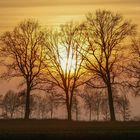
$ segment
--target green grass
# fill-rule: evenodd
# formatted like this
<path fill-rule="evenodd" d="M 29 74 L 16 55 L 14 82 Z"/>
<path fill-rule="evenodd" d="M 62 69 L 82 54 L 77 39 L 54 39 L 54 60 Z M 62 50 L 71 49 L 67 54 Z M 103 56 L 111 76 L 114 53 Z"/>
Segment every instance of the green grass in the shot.
<path fill-rule="evenodd" d="M 117 140 L 115 139 L 122 140 L 129 139 L 131 140 L 140 139 L 140 122 L 112 122 L 114 123 L 108 122 L 73 122 L 75 121 L 70 122 L 63 120 L 0 120 L 0 140 L 5 139 L 9 139 L 9 138 L 14 140 L 17 139 L 25 139 L 23 140 L 32 139 L 48 139 L 64 139 L 68 140 L 71 139 L 75 139 L 75 138 L 79 140 L 82 139 L 86 140 L 91 139 L 97 139 L 104 140 L 108 139 Z"/>

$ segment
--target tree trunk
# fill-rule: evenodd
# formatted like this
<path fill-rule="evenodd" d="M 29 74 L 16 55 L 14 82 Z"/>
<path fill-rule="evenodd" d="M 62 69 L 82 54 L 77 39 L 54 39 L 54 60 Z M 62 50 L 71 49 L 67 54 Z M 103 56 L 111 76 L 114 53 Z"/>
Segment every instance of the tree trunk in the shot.
<path fill-rule="evenodd" d="M 53 117 L 53 109 L 51 109 L 51 120 Z"/>
<path fill-rule="evenodd" d="M 123 120 L 126 121 L 126 113 L 125 108 L 124 106 L 123 116 Z"/>
<path fill-rule="evenodd" d="M 92 111 L 90 107 L 89 114 L 89 121 L 91 121 L 91 119 Z"/>
<path fill-rule="evenodd" d="M 78 109 L 76 107 L 76 121 L 78 121 Z"/>
<path fill-rule="evenodd" d="M 116 121 L 114 109 L 113 97 L 112 93 L 111 84 L 109 83 L 107 84 L 108 94 L 108 100 L 109 104 L 110 116 L 110 120 L 112 121 Z"/>
<path fill-rule="evenodd" d="M 10 118 L 11 116 L 11 120 L 13 118 L 13 114 L 12 112 Z"/>
<path fill-rule="evenodd" d="M 68 90 L 64 91 L 66 92 L 66 101 L 67 113 L 67 117 L 68 121 L 71 121 L 72 120 L 72 116 L 71 112 L 72 108 L 72 102 L 73 101 L 69 101 L 69 95 Z M 71 99 L 72 100 L 72 96 Z"/>
<path fill-rule="evenodd" d="M 30 113 L 30 89 L 31 88 L 27 87 L 26 97 L 25 110 L 25 114 L 24 119 L 29 119 Z"/>
<path fill-rule="evenodd" d="M 99 121 L 99 110 L 97 110 L 97 121 Z"/>
<path fill-rule="evenodd" d="M 68 120 L 71 121 L 72 120 L 71 109 L 69 109 L 68 112 Z"/>
<path fill-rule="evenodd" d="M 67 117 L 68 121 L 71 121 L 72 120 L 71 109 L 70 105 L 67 103 Z"/>

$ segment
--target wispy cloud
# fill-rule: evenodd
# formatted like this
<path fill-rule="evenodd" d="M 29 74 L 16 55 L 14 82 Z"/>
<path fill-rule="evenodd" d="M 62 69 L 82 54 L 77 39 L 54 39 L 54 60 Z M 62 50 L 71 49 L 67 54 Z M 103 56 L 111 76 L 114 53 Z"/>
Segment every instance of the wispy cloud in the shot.
<path fill-rule="evenodd" d="M 56 5 L 75 5 L 79 4 L 77 5 L 82 4 L 80 5 L 85 4 L 140 4 L 139 0 L 0 0 L 0 7 L 28 7 L 41 6 Z"/>
<path fill-rule="evenodd" d="M 139 24 L 140 24 L 140 14 L 139 16 L 140 10 L 140 4 L 139 0 L 123 0 L 123 3 L 122 0 L 0 0 L 0 9 L 1 7 L 0 14 L 0 20 L 1 18 L 0 27 L 0 34 L 2 30 L 3 31 L 11 29 L 21 21 L 27 18 L 33 18 L 37 19 L 42 23 L 45 25 L 57 25 L 72 20 L 78 20 L 78 21 L 84 17 L 87 12 L 95 12 L 95 10 L 102 9 L 111 10 L 111 11 L 123 14 L 126 18 L 131 19 L 134 23 Z"/>

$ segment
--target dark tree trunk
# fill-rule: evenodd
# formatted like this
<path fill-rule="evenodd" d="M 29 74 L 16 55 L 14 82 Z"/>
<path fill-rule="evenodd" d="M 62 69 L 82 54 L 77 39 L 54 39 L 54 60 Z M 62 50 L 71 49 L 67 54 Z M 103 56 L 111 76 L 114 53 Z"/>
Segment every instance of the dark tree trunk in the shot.
<path fill-rule="evenodd" d="M 12 112 L 10 118 L 11 116 L 11 120 L 13 118 L 13 114 Z"/>
<path fill-rule="evenodd" d="M 99 110 L 97 110 L 97 121 L 99 121 Z"/>
<path fill-rule="evenodd" d="M 51 120 L 53 117 L 53 109 L 51 109 Z"/>
<path fill-rule="evenodd" d="M 67 89 L 66 91 L 66 101 L 67 113 L 67 117 L 68 121 L 71 121 L 72 119 L 72 112 L 71 114 L 72 106 L 72 98 L 71 96 L 71 101 L 69 101 L 69 94 Z"/>
<path fill-rule="evenodd" d="M 71 108 L 69 104 L 67 102 L 67 117 L 68 121 L 71 121 L 72 119 Z"/>
<path fill-rule="evenodd" d="M 76 121 L 78 121 L 78 109 L 76 107 Z"/>
<path fill-rule="evenodd" d="M 31 88 L 27 87 L 26 97 L 25 108 L 25 114 L 24 119 L 29 119 L 30 113 L 30 89 Z"/>
<path fill-rule="evenodd" d="M 91 121 L 92 111 L 91 107 L 89 110 L 89 121 Z"/>
<path fill-rule="evenodd" d="M 71 121 L 72 120 L 71 107 L 69 107 L 68 112 L 68 120 Z"/>
<path fill-rule="evenodd" d="M 114 108 L 113 97 L 111 86 L 111 84 L 109 83 L 107 84 L 108 96 L 109 107 L 110 113 L 110 120 L 112 121 L 116 121 Z"/>

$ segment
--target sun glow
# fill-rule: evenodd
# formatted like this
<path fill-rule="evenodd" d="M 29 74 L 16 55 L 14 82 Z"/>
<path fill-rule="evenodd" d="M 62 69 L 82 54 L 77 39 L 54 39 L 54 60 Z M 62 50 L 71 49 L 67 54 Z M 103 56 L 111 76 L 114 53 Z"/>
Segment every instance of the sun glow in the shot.
<path fill-rule="evenodd" d="M 76 53 L 71 50 L 73 49 L 69 49 L 69 50 L 62 46 L 60 46 L 60 51 L 61 49 L 60 54 L 60 65 L 63 71 L 63 72 L 67 73 L 71 72 L 69 73 L 73 73 L 75 71 L 78 64 L 77 62 L 79 61 L 76 59 Z"/>

